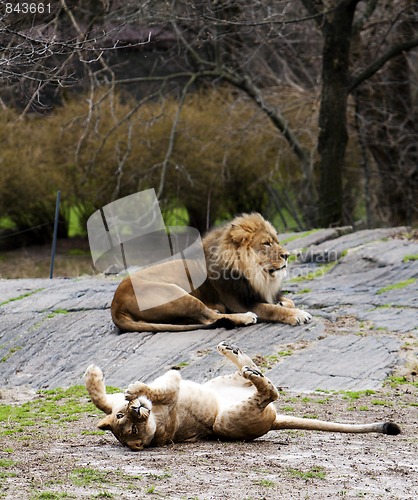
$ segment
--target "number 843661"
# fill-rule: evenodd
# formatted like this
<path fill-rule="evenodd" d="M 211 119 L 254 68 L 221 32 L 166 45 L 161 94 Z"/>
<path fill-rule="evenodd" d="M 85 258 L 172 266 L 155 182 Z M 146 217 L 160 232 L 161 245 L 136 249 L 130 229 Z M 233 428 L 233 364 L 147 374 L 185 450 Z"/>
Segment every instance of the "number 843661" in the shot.
<path fill-rule="evenodd" d="M 51 13 L 51 3 L 42 3 L 44 2 L 37 3 L 33 3 L 24 2 L 20 3 L 6 3 L 5 6 L 6 10 L 6 14 L 16 13 L 25 14 L 41 14 L 45 13 L 47 14 Z"/>

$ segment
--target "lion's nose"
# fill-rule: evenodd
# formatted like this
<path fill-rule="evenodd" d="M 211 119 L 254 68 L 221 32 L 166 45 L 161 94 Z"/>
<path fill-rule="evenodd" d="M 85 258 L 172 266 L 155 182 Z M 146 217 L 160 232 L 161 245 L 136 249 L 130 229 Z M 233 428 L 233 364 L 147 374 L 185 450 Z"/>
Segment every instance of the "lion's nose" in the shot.
<path fill-rule="evenodd" d="M 281 254 L 281 256 L 286 262 L 289 256 L 289 254 L 287 253 L 285 254 Z"/>

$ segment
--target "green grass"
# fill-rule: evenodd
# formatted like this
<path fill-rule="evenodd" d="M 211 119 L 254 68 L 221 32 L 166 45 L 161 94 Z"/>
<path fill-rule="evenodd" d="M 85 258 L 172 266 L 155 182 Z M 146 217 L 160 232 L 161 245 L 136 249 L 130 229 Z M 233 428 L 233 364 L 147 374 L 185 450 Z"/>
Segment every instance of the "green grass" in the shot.
<path fill-rule="evenodd" d="M 410 254 L 412 255 L 408 255 L 404 256 L 403 261 L 405 263 L 412 261 L 414 261 L 418 260 L 418 254 Z"/>
<path fill-rule="evenodd" d="M 343 394 L 343 399 L 351 400 L 355 400 L 359 399 L 364 396 L 369 396 L 375 394 L 375 391 L 371 390 L 364 390 L 362 391 L 341 391 L 341 394 Z"/>
<path fill-rule="evenodd" d="M 416 278 L 410 278 L 410 279 L 396 283 L 387 286 L 379 289 L 376 293 L 379 294 L 385 293 L 385 292 L 393 290 L 402 289 L 416 282 Z"/>
<path fill-rule="evenodd" d="M 108 474 L 104 472 L 88 467 L 81 467 L 79 468 L 75 468 L 70 475 L 70 479 L 74 485 L 82 487 L 90 486 L 99 483 L 101 484 L 108 481 Z"/>
<path fill-rule="evenodd" d="M 7 229 L 12 230 L 16 230 L 17 228 L 14 222 L 8 217 L 0 217 L 0 230 L 4 230 Z"/>
<path fill-rule="evenodd" d="M 0 359 L 0 363 L 6 362 L 13 354 L 21 350 L 23 348 L 20 346 L 16 346 L 11 348 L 10 348 L 7 354 L 6 354 Z"/>
<path fill-rule="evenodd" d="M 295 283 L 306 281 L 310 281 L 323 276 L 329 272 L 337 265 L 338 261 L 335 261 L 319 265 L 315 270 L 309 273 L 293 278 L 288 281 Z"/>
<path fill-rule="evenodd" d="M 61 423 L 78 419 L 85 413 L 94 411 L 95 407 L 87 398 L 87 392 L 84 386 L 75 386 L 68 389 L 57 389 L 45 391 L 40 391 L 37 399 L 20 405 L 10 405 L 0 404 L 0 435 L 13 435 L 20 438 L 24 438 L 27 432 L 32 433 L 32 428 L 43 426 L 53 423 Z"/>
<path fill-rule="evenodd" d="M 59 500 L 65 498 L 75 498 L 75 497 L 65 492 L 44 491 L 44 492 L 37 493 L 31 496 L 31 500 Z"/>
<path fill-rule="evenodd" d="M 11 459 L 4 459 L 0 458 L 0 468 L 6 468 L 14 466 L 18 463 Z"/>
<path fill-rule="evenodd" d="M 303 471 L 298 469 L 288 468 L 287 471 L 292 477 L 298 478 L 306 480 L 309 479 L 325 479 L 326 475 L 324 470 L 323 468 L 319 466 L 314 466 L 316 467 L 313 467 L 307 471 Z"/>
<path fill-rule="evenodd" d="M 55 310 L 54 310 L 50 313 L 47 316 L 48 319 L 52 318 L 58 315 L 64 315 L 69 313 L 69 311 L 64 309 L 57 309 Z"/>
<path fill-rule="evenodd" d="M 299 233 L 296 234 L 285 239 L 280 241 L 281 244 L 284 245 L 290 242 L 306 237 L 319 231 L 321 230 L 319 229 L 313 229 L 311 230 Z"/>
<path fill-rule="evenodd" d="M 14 297 L 2 302 L 0 302 L 0 306 L 2 306 L 15 301 L 21 300 L 34 294 L 39 292 L 43 290 L 43 288 L 39 288 L 39 289 L 34 290 L 21 295 L 16 297 Z"/>
<path fill-rule="evenodd" d="M 255 484 L 260 486 L 270 488 L 268 487 L 273 487 L 275 486 L 275 482 L 271 480 L 265 479 L 261 479 L 256 481 L 255 480 Z"/>
<path fill-rule="evenodd" d="M 412 381 L 408 380 L 405 376 L 389 376 L 385 381 L 384 385 L 388 385 L 393 388 L 395 388 L 399 386 L 400 385 L 408 384 L 413 386 L 418 387 L 418 381 Z"/>

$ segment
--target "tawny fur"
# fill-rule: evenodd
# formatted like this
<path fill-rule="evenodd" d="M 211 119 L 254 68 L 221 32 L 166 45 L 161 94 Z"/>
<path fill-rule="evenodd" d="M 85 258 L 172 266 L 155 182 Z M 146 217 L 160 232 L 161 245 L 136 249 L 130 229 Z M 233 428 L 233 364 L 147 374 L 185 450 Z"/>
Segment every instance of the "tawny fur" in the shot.
<path fill-rule="evenodd" d="M 223 342 L 218 345 L 218 352 L 227 357 L 238 369 L 234 374 L 214 378 L 202 385 L 181 378 L 180 373 L 174 370 L 169 371 L 148 385 L 138 381 L 128 386 L 125 393 L 106 395 L 103 375 L 99 367 L 93 365 L 89 366 L 85 374 L 86 387 L 94 404 L 107 414 L 98 424 L 99 429 L 110 430 L 121 443 L 133 450 L 137 451 L 149 446 L 162 446 L 169 443 L 191 441 L 213 438 L 228 440 L 251 440 L 264 435 L 272 430 L 289 429 L 297 429 L 352 433 L 364 433 L 373 432 L 396 435 L 401 429 L 394 423 L 347 424 L 278 415 L 274 403 L 278 397 L 278 391 L 269 379 L 262 374 L 252 360 L 233 345 Z"/>
<path fill-rule="evenodd" d="M 258 213 L 240 215 L 230 222 L 209 232 L 203 239 L 203 244 L 208 276 L 204 283 L 190 294 L 183 292 L 183 296 L 159 306 L 141 310 L 133 289 L 141 290 L 141 296 L 148 298 L 178 296 L 185 288 L 178 270 L 180 268 L 171 262 L 166 262 L 140 270 L 125 279 L 117 288 L 111 307 L 113 321 L 121 331 L 184 331 L 217 326 L 246 326 L 259 321 L 278 322 L 293 325 L 310 322 L 311 314 L 296 308 L 291 300 L 283 297 L 281 291 L 282 281 L 286 274 L 289 253 L 280 245 L 275 228 Z"/>

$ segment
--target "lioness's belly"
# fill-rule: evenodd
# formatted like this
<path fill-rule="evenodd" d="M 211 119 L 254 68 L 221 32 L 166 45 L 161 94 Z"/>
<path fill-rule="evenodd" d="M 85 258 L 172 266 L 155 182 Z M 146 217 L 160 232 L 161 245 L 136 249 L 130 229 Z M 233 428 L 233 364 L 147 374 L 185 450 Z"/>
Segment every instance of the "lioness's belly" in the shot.
<path fill-rule="evenodd" d="M 212 428 L 218 412 L 217 396 L 214 391 L 191 381 L 182 380 L 180 386 L 177 417 L 178 424 L 178 428 L 175 434 L 175 440 L 182 441 L 193 441 L 197 439 L 208 438 L 214 435 Z"/>

